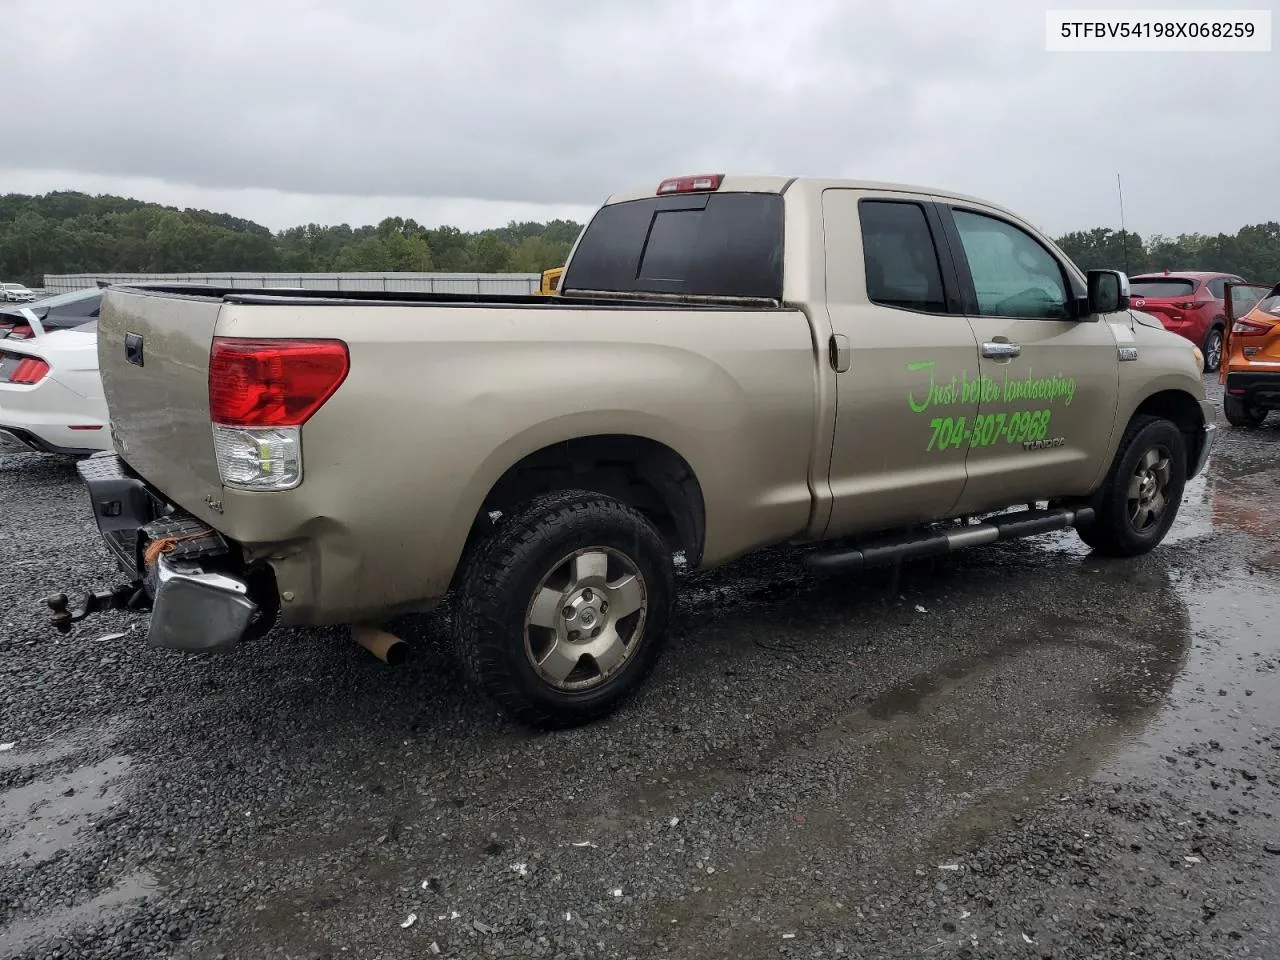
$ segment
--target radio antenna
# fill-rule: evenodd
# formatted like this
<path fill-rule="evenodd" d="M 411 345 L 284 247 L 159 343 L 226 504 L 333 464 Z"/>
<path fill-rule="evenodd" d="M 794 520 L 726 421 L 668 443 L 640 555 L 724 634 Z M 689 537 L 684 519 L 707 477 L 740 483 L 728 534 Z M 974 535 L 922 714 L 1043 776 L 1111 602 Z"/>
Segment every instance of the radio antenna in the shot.
<path fill-rule="evenodd" d="M 1119 196 L 1122 249 L 1123 253 L 1124 265 L 1126 275 L 1130 273 L 1127 249 L 1127 236 L 1125 228 L 1125 223 L 1123 197 L 1120 174 L 1117 172 L 1117 188 Z"/>

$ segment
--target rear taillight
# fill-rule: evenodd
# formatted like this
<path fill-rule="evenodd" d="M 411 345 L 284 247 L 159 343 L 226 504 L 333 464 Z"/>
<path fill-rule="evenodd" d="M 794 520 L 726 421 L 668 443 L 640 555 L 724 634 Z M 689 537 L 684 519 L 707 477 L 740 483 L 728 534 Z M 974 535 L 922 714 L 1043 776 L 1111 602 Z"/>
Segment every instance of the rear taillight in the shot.
<path fill-rule="evenodd" d="M 1239 319 L 1233 325 L 1231 331 L 1232 335 L 1247 336 L 1260 336 L 1268 334 L 1273 329 L 1272 325 L 1261 323 L 1247 319 Z"/>
<path fill-rule="evenodd" d="M 350 368 L 347 344 L 336 340 L 307 340 L 214 338 L 209 369 L 209 400 L 216 455 L 221 478 L 226 485 L 250 489 L 280 490 L 298 486 L 302 475 L 300 429 L 340 387 Z"/>
<path fill-rule="evenodd" d="M 17 362 L 5 380 L 9 383 L 19 385 L 35 385 L 41 382 L 49 373 L 50 367 L 42 358 L 26 356 Z"/>
<path fill-rule="evenodd" d="M 723 174 L 708 174 L 692 176 L 672 178 L 662 181 L 657 190 L 658 195 L 719 190 Z"/>
<path fill-rule="evenodd" d="M 1189 311 L 1195 309 L 1202 304 L 1196 301 L 1178 301 L 1172 303 L 1171 306 L 1176 309 Z"/>

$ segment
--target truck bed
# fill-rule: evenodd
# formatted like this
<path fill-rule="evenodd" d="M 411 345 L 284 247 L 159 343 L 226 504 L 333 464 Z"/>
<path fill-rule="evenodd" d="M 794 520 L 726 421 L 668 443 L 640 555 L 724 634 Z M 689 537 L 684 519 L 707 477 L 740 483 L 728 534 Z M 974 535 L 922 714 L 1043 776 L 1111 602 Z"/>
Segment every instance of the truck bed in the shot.
<path fill-rule="evenodd" d="M 748 309 L 780 309 L 778 302 L 754 298 L 722 298 L 692 297 L 669 294 L 647 294 L 643 297 L 576 294 L 562 297 L 537 295 L 502 294 L 464 294 L 406 291 L 348 291 L 296 288 L 253 288 L 182 284 L 129 284 L 116 287 L 137 292 L 218 300 L 228 303 L 288 305 L 437 306 L 473 307 L 492 306 L 538 309 L 577 310 L 598 309 L 733 311 Z"/>
<path fill-rule="evenodd" d="M 162 496 L 248 551 L 270 556 L 283 590 L 326 604 L 324 610 L 293 602 L 285 611 L 289 622 L 321 622 L 442 595 L 481 503 L 505 473 L 526 458 L 579 437 L 634 435 L 679 453 L 715 499 L 706 519 L 707 555 L 736 553 L 743 543 L 787 538 L 808 523 L 817 394 L 813 332 L 804 311 L 764 303 L 676 302 L 654 298 L 566 297 L 245 289 L 159 285 L 111 287 L 104 294 L 97 347 L 116 449 L 126 464 Z M 348 371 L 330 398 L 300 427 L 301 477 L 297 491 L 269 492 L 225 485 L 220 472 L 209 394 L 222 385 L 210 363 L 215 342 L 341 341 L 350 358 Z"/>

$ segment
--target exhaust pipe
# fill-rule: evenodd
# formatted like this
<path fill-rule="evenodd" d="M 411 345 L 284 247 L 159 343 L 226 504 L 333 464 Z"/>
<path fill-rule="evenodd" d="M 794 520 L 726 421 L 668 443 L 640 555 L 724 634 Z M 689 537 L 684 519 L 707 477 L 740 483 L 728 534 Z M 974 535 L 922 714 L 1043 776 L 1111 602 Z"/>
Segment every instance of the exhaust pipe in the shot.
<path fill-rule="evenodd" d="M 385 631 L 369 625 L 356 625 L 351 628 L 352 639 L 386 664 L 399 665 L 405 662 L 409 652 L 409 645 L 401 639 Z"/>

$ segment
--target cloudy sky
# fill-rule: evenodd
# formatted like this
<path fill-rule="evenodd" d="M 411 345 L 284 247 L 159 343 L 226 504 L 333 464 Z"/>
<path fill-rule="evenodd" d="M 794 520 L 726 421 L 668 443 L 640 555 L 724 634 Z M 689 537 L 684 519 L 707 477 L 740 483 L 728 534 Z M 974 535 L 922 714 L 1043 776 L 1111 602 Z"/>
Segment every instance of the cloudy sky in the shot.
<path fill-rule="evenodd" d="M 148 0 L 0 0 L 0 89 L 6 106 L 0 153 L 0 193 L 79 189 L 229 212 L 279 228 L 307 221 L 365 223 L 393 214 L 473 229 L 517 219 L 582 218 L 607 194 L 677 174 L 724 171 L 855 177 L 921 183 L 980 195 L 1014 208 L 1053 233 L 1118 223 L 1116 174 L 1123 177 L 1127 226 L 1141 233 L 1215 232 L 1280 217 L 1280 124 L 1276 124 L 1280 53 L 1046 53 L 1045 9 L 1106 6 L 1011 0 L 719 0 Z M 1249 5 L 1198 0 L 1202 9 Z"/>

